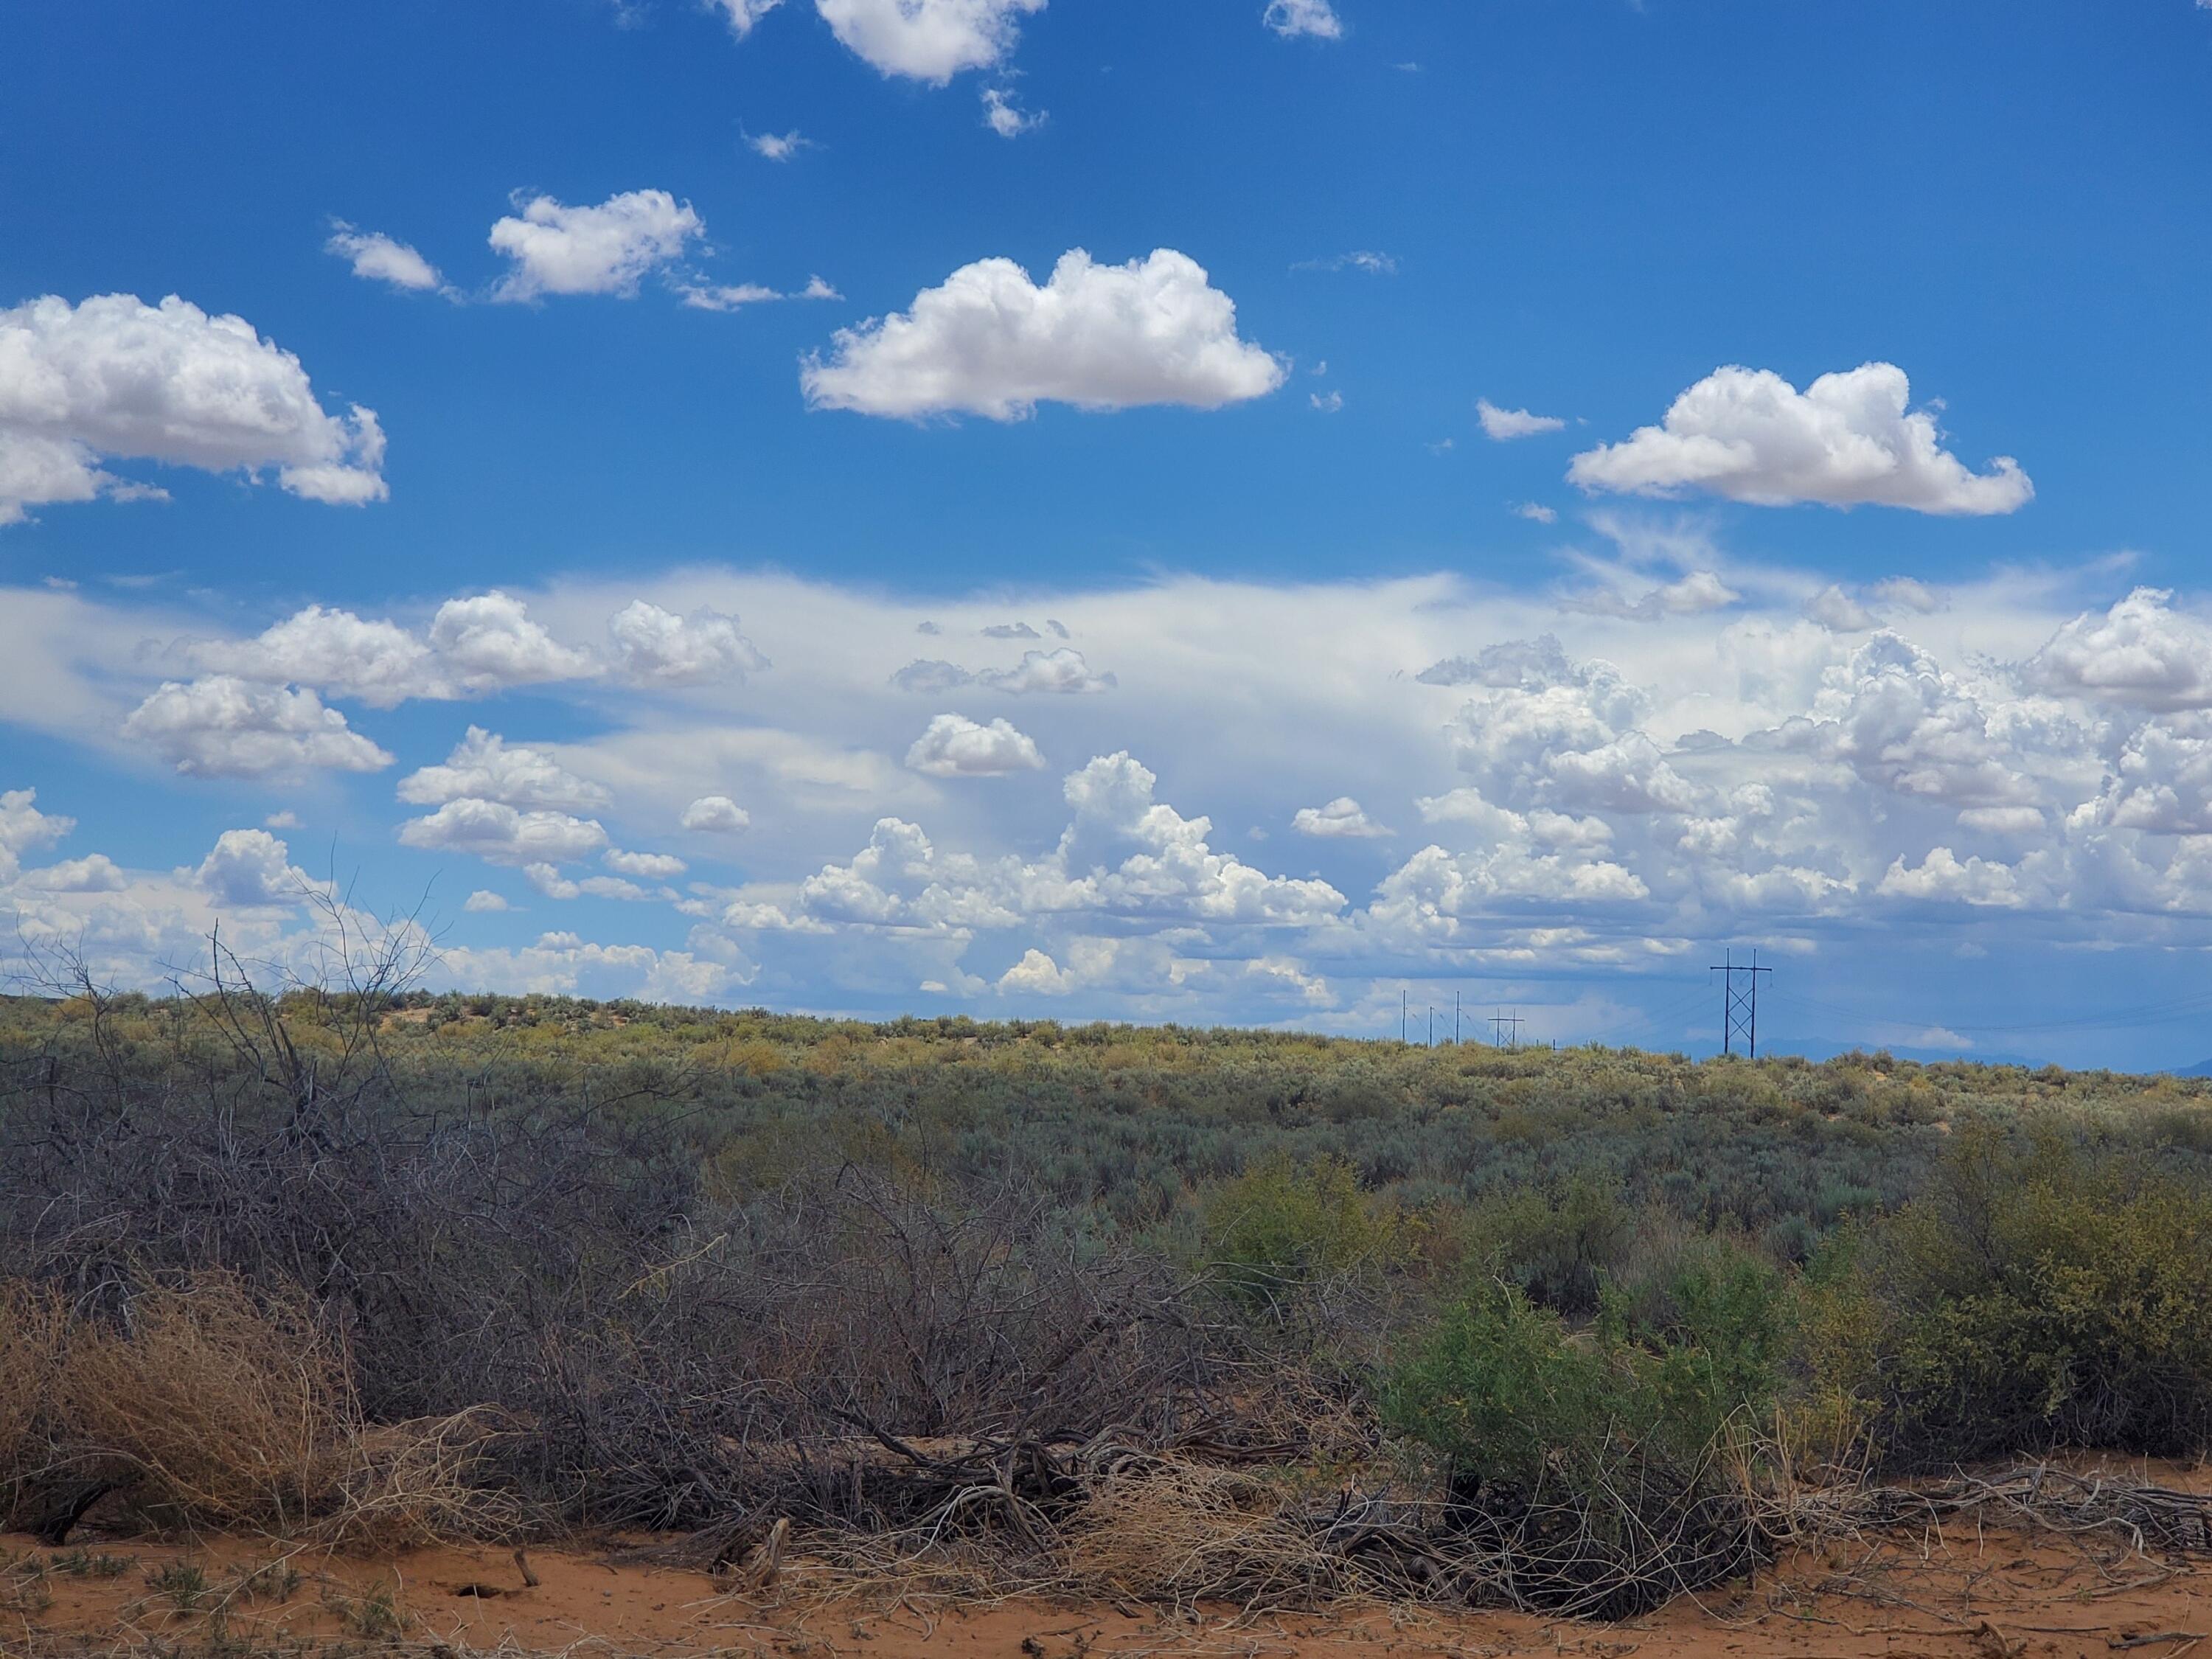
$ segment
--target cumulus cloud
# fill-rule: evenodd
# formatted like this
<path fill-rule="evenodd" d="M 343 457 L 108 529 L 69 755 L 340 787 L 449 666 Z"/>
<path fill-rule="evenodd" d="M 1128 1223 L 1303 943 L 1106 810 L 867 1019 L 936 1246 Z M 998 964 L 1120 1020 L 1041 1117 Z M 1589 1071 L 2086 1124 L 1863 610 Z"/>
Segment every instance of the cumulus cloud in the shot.
<path fill-rule="evenodd" d="M 1909 410 L 1910 386 L 1905 372 L 1889 362 L 1870 362 L 1851 370 L 1822 375 L 1801 392 L 1773 372 L 1724 366 L 1679 395 L 1658 426 L 1640 427 L 1628 440 L 1576 455 L 1568 478 L 1585 490 L 1672 496 L 1692 489 L 1760 506 L 1812 502 L 1842 507 L 1876 503 L 1936 514 L 1976 515 L 2013 513 L 2033 497 L 2032 483 L 2011 457 L 1998 457 L 1979 475 L 1944 449 L 1932 413 Z"/>
<path fill-rule="evenodd" d="M 19 871 L 22 854 L 66 837 L 75 827 L 75 819 L 40 811 L 35 805 L 36 792 L 33 788 L 0 792 L 0 882 L 14 878 Z"/>
<path fill-rule="evenodd" d="M 963 70 L 990 68 L 1000 62 L 1015 46 L 1021 16 L 1044 9 L 1046 0 L 815 0 L 818 12 L 843 45 L 882 73 L 942 85 Z"/>
<path fill-rule="evenodd" d="M 1657 585 L 1633 600 L 1610 588 L 1577 597 L 1570 602 L 1572 608 L 1595 614 L 1644 621 L 1655 621 L 1668 617 L 1698 615 L 1735 604 L 1743 597 L 1710 570 L 1694 570 L 1672 582 Z"/>
<path fill-rule="evenodd" d="M 2172 609 L 2170 590 L 2138 587 L 2101 616 L 2086 612 L 2064 624 L 2024 666 L 2024 678 L 2041 689 L 2153 710 L 2212 708 L 2212 627 L 2197 617 Z"/>
<path fill-rule="evenodd" d="M 1486 398 L 1477 399 L 1477 416 L 1485 435 L 1494 441 L 1506 441 L 1559 431 L 1567 425 L 1564 418 L 1537 415 L 1524 409 L 1508 409 L 1494 404 Z"/>
<path fill-rule="evenodd" d="M 646 276 L 682 258 L 690 243 L 704 236 L 704 223 L 688 203 L 680 204 L 666 191 L 648 189 L 619 193 L 596 205 L 569 205 L 545 194 L 516 201 L 517 215 L 501 217 L 489 232 L 489 245 L 511 262 L 511 268 L 493 289 L 494 299 L 526 302 L 547 295 L 608 295 L 633 297 Z"/>
<path fill-rule="evenodd" d="M 393 757 L 366 737 L 350 730 L 342 712 L 325 708 L 313 690 L 252 684 L 234 677 L 216 674 L 188 682 L 166 682 L 129 714 L 120 729 L 126 738 L 145 744 L 172 762 L 179 773 L 214 776 L 257 776 L 320 769 L 366 772 L 392 765 Z"/>
<path fill-rule="evenodd" d="M 690 832 L 728 835 L 741 834 L 750 827 L 750 818 L 747 811 L 726 795 L 711 795 L 695 799 L 685 808 L 679 821 L 679 828 Z"/>
<path fill-rule="evenodd" d="M 481 696 L 518 686 L 594 676 L 601 666 L 587 652 L 562 645 L 529 614 L 524 601 L 495 589 L 488 593 L 449 600 L 441 605 L 422 637 L 387 619 L 367 619 L 346 611 L 312 604 L 247 641 L 199 641 L 190 647 L 194 665 L 241 678 L 301 684 L 386 708 L 412 698 L 447 700 Z"/>
<path fill-rule="evenodd" d="M 520 745 L 509 746 L 500 735 L 471 725 L 444 764 L 421 769 L 401 781 L 398 787 L 398 799 L 410 805 L 435 805 L 466 798 L 490 800 L 511 806 L 585 812 L 605 810 L 613 800 L 607 789 L 570 773 L 546 752 Z"/>
<path fill-rule="evenodd" d="M 1876 618 L 1869 610 L 1838 584 L 1830 584 L 1808 601 L 1802 611 L 1805 617 L 1832 632 L 1845 633 L 1863 631 L 1875 626 Z"/>
<path fill-rule="evenodd" d="M 105 854 L 96 853 L 80 859 L 64 860 L 26 872 L 21 878 L 26 886 L 52 893 L 99 893 L 121 891 L 129 884 L 125 872 Z"/>
<path fill-rule="evenodd" d="M 1009 694 L 1085 694 L 1112 690 L 1118 683 L 1115 674 L 1093 672 L 1081 652 L 1065 646 L 1048 651 L 1029 650 L 1012 670 L 988 671 L 975 677 L 977 683 Z"/>
<path fill-rule="evenodd" d="M 1297 811 L 1291 826 L 1298 833 L 1313 837 L 1336 839 L 1362 839 L 1387 837 L 1395 832 L 1372 819 L 1353 798 L 1340 795 L 1320 808 L 1308 807 Z"/>
<path fill-rule="evenodd" d="M 1045 762 L 1035 742 L 1001 717 L 984 725 L 954 712 L 935 716 L 906 755 L 906 765 L 915 771 L 939 777 L 994 776 L 1041 769 Z"/>
<path fill-rule="evenodd" d="M 582 896 L 641 903 L 657 896 L 629 880 L 617 877 L 589 876 L 578 879 L 568 878 L 552 863 L 535 862 L 523 866 L 523 876 L 541 896 L 559 901 L 572 901 Z"/>
<path fill-rule="evenodd" d="M 288 844 L 264 830 L 231 830 L 222 833 L 193 875 L 197 884 L 218 907 L 228 908 L 264 908 L 298 904 L 310 889 L 307 877 L 289 866 Z"/>
<path fill-rule="evenodd" d="M 1281 386 L 1285 370 L 1269 353 L 1237 336 L 1235 305 L 1188 256 L 1167 248 L 1121 265 L 1098 264 L 1079 248 L 1063 255 L 1042 288 L 1011 258 L 986 258 L 961 268 L 939 286 L 920 293 L 908 310 L 837 332 L 828 360 L 811 356 L 802 367 L 802 386 L 810 406 L 900 418 L 969 412 L 1003 422 L 1028 418 L 1040 402 L 1060 402 L 1096 411 L 1166 404 L 1210 410 L 1266 395 Z"/>
<path fill-rule="evenodd" d="M 499 893 L 487 890 L 476 890 L 469 895 L 463 906 L 465 911 L 471 914 L 497 914 L 508 912 L 512 908 L 507 900 Z"/>
<path fill-rule="evenodd" d="M 1559 515 L 1555 508 L 1534 501 L 1523 501 L 1510 508 L 1514 515 L 1533 522 L 1548 526 L 1556 522 Z"/>
<path fill-rule="evenodd" d="M 736 619 L 706 608 L 683 617 L 641 599 L 629 605 L 610 622 L 622 670 L 634 683 L 690 686 L 717 682 L 742 682 L 748 672 L 767 667 L 767 660 L 738 629 Z"/>
<path fill-rule="evenodd" d="M 602 856 L 602 864 L 621 875 L 643 879 L 670 880 L 686 872 L 688 866 L 683 860 L 674 855 L 610 848 Z"/>
<path fill-rule="evenodd" d="M 939 659 L 919 659 L 892 673 L 890 683 L 899 690 L 921 695 L 934 695 L 973 684 L 976 678 L 972 672 L 952 663 Z"/>
<path fill-rule="evenodd" d="M 472 695 L 509 687 L 590 677 L 598 666 L 588 653 L 557 643 L 544 627 L 529 617 L 525 601 L 495 589 L 485 594 L 444 602 L 433 617 L 426 642 L 459 690 Z"/>
<path fill-rule="evenodd" d="M 1329 0 L 1270 0 L 1262 15 L 1263 25 L 1284 38 L 1302 36 L 1332 40 L 1342 38 L 1345 27 Z"/>
<path fill-rule="evenodd" d="M 520 810 L 503 803 L 464 797 L 447 802 L 428 816 L 406 821 L 398 830 L 399 843 L 416 849 L 465 853 L 494 863 L 519 866 L 539 863 L 556 865 L 588 858 L 608 846 L 607 832 L 599 822 L 551 810 Z"/>
<path fill-rule="evenodd" d="M 1908 866 L 1902 855 L 1893 861 L 1876 889 L 1880 896 L 1928 902 L 1960 902 L 1979 907 L 2014 908 L 2025 903 L 2014 871 L 2008 865 L 1972 856 L 1961 862 L 1948 846 L 1931 848 L 1917 868 Z"/>
<path fill-rule="evenodd" d="M 275 471 L 279 486 L 294 495 L 331 504 L 357 505 L 384 499 L 384 434 L 374 411 L 356 404 L 343 416 L 325 411 L 297 357 L 264 339 L 242 317 L 210 314 L 173 295 L 151 307 L 134 295 L 117 293 L 71 304 L 52 295 L 0 311 L 0 525 L 18 521 L 34 506 L 161 492 L 112 476 L 100 465 L 103 459 L 140 459 L 221 473 Z"/>
<path fill-rule="evenodd" d="M 1000 992 L 1030 994 L 1064 995 L 1075 989 L 1074 976 L 1060 968 L 1048 954 L 1032 947 L 1025 951 L 1021 959 L 1006 971 L 996 982 Z"/>
<path fill-rule="evenodd" d="M 343 221 L 333 221 L 333 232 L 325 244 L 325 252 L 347 259 L 355 276 L 404 290 L 426 291 L 439 289 L 444 282 L 436 268 L 413 247 L 381 233 L 364 232 Z"/>

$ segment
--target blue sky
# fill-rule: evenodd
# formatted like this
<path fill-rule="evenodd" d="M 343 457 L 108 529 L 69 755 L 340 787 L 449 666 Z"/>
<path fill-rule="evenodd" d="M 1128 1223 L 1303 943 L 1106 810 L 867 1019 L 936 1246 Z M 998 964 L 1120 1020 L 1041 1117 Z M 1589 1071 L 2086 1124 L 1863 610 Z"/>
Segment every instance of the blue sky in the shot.
<path fill-rule="evenodd" d="M 1255 1021 L 1395 1034 L 1399 995 L 1520 1006 L 1540 1036 L 1709 1043 L 1703 963 L 1729 943 L 1773 952 L 1781 1036 L 2132 1065 L 2212 1054 L 2191 996 L 2212 938 L 2212 630 L 2201 557 L 2212 216 L 2212 12 L 2193 3 L 1883 5 L 1035 0 L 489 0 L 477 5 L 46 7 L 12 27 L 12 88 L 0 120 L 0 906 L 27 941 L 76 939 L 118 980 L 158 982 L 215 921 L 275 963 L 303 963 L 321 924 L 300 885 L 339 873 L 369 910 L 429 905 L 446 981 L 817 1009 Z"/>

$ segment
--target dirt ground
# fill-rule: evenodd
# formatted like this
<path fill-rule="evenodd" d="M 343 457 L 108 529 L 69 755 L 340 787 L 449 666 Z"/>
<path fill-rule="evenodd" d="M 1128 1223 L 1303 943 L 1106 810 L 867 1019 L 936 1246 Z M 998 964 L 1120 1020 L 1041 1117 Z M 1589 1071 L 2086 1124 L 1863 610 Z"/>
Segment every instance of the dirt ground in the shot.
<path fill-rule="evenodd" d="M 1210 1605 L 1182 1611 L 1040 1598 L 963 1605 L 890 1589 L 851 1594 L 799 1553 L 771 1589 L 754 1598 L 723 1594 L 704 1574 L 587 1552 L 531 1551 L 532 1587 L 506 1548 L 434 1548 L 380 1559 L 350 1559 L 233 1537 L 193 1546 L 86 1536 L 56 1552 L 20 1536 L 0 1539 L 0 1656 L 137 1651 L 166 1659 L 241 1659 L 258 1652 L 403 1646 L 436 1659 L 461 1659 L 468 1651 L 678 1658 L 745 1653 L 812 1659 L 1333 1659 L 1339 1656 L 1496 1659 L 1522 1654 L 1649 1659 L 2041 1659 L 2047 1655 L 2212 1659 L 2212 1561 L 2166 1560 L 2133 1553 L 2107 1540 L 1959 1528 L 1889 1534 L 1789 1555 L 1757 1576 L 1625 1624 L 1604 1625 L 1511 1613 L 1370 1607 L 1309 1616 Z M 2212 1471 L 2165 1470 L 2161 1481 L 2212 1488 Z"/>

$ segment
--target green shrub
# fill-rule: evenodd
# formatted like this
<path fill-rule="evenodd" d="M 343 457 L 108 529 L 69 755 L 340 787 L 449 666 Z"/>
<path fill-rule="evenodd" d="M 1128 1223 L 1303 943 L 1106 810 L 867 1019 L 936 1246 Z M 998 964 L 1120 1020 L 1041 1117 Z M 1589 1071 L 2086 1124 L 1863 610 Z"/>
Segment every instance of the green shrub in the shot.
<path fill-rule="evenodd" d="M 1218 1188 L 1205 1206 L 1202 1222 L 1206 1248 L 1236 1293 L 1254 1304 L 1274 1304 L 1285 1296 L 1326 1281 L 1376 1277 L 1409 1253 L 1406 1231 L 1395 1207 L 1363 1191 L 1352 1166 L 1339 1158 L 1322 1158 L 1303 1168 L 1279 1156 Z"/>
<path fill-rule="evenodd" d="M 1920 1199 L 1842 1245 L 1813 1274 L 1815 1309 L 1828 1337 L 1856 1328 L 1858 1336 L 1814 1358 L 1815 1379 L 1866 1400 L 1879 1446 L 1894 1461 L 1914 1465 L 2063 1444 L 2171 1455 L 2199 1453 L 2212 1442 L 2212 1190 L 2156 1173 L 2136 1158 L 2086 1152 L 2045 1127 L 2021 1146 L 1986 1128 L 1967 1130 Z"/>
<path fill-rule="evenodd" d="M 1756 1429 L 1773 1401 L 1781 1328 L 1777 1278 L 1746 1258 L 1721 1271 L 1686 1267 L 1668 1288 L 1672 1329 L 1640 1331 L 1614 1296 L 1595 1326 L 1578 1330 L 1510 1284 L 1483 1286 L 1449 1309 L 1392 1371 L 1380 1402 L 1385 1425 L 1436 1457 L 1448 1472 L 1453 1519 L 1484 1551 L 1507 1561 L 1526 1604 L 1618 1619 L 1746 1571 L 1765 1547 L 1749 1497 L 1757 1470 Z"/>
<path fill-rule="evenodd" d="M 1573 1316 L 1586 1316 L 1597 1311 L 1602 1278 L 1619 1263 L 1635 1231 L 1635 1218 L 1620 1201 L 1613 1185 L 1581 1176 L 1559 1188 L 1527 1188 L 1484 1201 L 1469 1212 L 1465 1224 L 1465 1253 L 1471 1267 L 1480 1275 L 1516 1285 L 1538 1306 Z"/>

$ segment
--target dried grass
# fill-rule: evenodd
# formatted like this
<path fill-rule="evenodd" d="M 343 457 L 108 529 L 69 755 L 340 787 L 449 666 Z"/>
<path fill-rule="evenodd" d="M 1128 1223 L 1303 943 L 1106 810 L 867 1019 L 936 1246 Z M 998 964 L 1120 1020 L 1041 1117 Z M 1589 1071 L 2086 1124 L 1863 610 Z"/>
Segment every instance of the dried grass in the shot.
<path fill-rule="evenodd" d="M 43 1427 L 61 1362 L 70 1319 L 66 1304 L 56 1290 L 15 1280 L 0 1280 L 0 1518 L 4 1518 L 18 1486 L 46 1463 L 48 1441 Z"/>
<path fill-rule="evenodd" d="M 289 1529 L 303 1522 L 330 1494 L 329 1449 L 349 1425 L 349 1398 L 342 1360 L 298 1299 L 254 1295 L 233 1276 L 210 1273 L 180 1285 L 149 1287 L 132 1297 L 120 1328 L 80 1322 L 71 1333 L 57 1391 L 58 1414 L 76 1437 L 137 1471 L 141 1501 L 197 1522 L 225 1528 Z"/>

